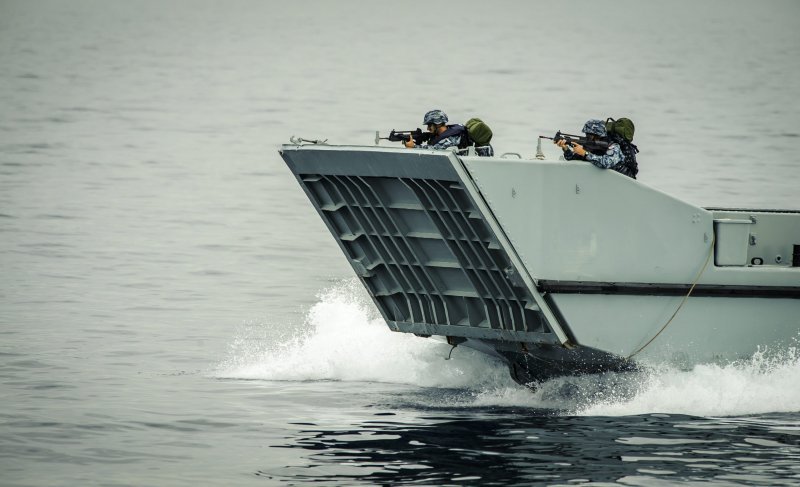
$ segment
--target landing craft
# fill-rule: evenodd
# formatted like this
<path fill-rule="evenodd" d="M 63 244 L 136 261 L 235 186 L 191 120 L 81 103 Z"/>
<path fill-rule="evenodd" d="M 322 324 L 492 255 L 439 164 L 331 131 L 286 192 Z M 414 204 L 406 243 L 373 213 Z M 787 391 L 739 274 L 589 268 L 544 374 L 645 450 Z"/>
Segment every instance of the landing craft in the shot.
<path fill-rule="evenodd" d="M 295 138 L 279 151 L 363 284 L 391 330 L 425 337 L 442 336 L 453 346 L 464 345 L 505 361 L 515 381 L 531 386 L 554 376 L 633 370 L 641 364 L 666 362 L 688 367 L 700 363 L 734 361 L 752 356 L 757 350 L 789 347 L 800 333 L 800 211 L 696 207 L 613 171 L 597 169 L 589 163 L 524 158 L 518 156 L 482 157 L 454 152 L 365 146 L 338 146 Z"/>

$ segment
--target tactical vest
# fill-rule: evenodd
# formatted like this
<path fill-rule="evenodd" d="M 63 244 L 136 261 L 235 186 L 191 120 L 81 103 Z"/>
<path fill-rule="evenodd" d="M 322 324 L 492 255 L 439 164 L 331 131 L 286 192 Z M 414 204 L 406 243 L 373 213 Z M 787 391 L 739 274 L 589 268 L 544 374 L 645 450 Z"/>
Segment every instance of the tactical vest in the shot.
<path fill-rule="evenodd" d="M 446 138 L 453 136 L 459 136 L 459 141 L 458 148 L 463 149 L 468 147 L 470 143 L 466 128 L 461 125 L 456 124 L 452 125 L 448 125 L 446 130 L 442 133 L 430 139 L 427 143 L 430 146 L 434 145 Z"/>
<path fill-rule="evenodd" d="M 635 179 L 638 172 L 638 164 L 636 160 L 636 155 L 639 151 L 636 145 L 628 141 L 620 135 L 616 134 L 611 136 L 611 140 L 619 145 L 624 158 L 621 164 L 613 168 L 622 174 Z"/>

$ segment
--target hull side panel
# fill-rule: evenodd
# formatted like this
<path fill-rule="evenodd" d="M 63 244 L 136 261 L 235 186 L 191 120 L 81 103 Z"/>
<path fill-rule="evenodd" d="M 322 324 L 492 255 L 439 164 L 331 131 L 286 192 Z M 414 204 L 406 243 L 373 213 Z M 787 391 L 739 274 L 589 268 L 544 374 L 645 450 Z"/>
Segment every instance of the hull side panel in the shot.
<path fill-rule="evenodd" d="M 754 298 L 690 297 L 665 329 L 655 340 L 636 356 L 636 360 L 682 364 L 689 363 L 731 361 L 749 357 L 761 347 L 776 349 L 793 345 L 799 337 L 800 323 L 800 299 Z M 590 347 L 627 358 L 654 337 L 680 306 L 683 296 L 645 296 L 585 294 L 551 294 L 550 298 L 567 321 L 579 345 Z"/>

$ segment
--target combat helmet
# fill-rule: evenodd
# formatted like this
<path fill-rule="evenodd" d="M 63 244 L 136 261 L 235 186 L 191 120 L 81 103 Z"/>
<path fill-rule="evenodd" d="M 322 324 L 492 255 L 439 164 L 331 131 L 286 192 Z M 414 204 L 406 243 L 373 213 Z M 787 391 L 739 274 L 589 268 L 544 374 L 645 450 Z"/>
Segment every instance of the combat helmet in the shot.
<path fill-rule="evenodd" d="M 438 125 L 442 125 L 447 124 L 448 120 L 447 115 L 443 111 L 435 109 L 427 112 L 424 116 L 423 123 L 425 125 L 433 124 Z"/>
<path fill-rule="evenodd" d="M 606 137 L 607 135 L 606 127 L 604 122 L 600 120 L 596 119 L 590 119 L 585 123 L 583 127 L 582 132 L 586 134 L 592 134 L 596 135 L 600 137 Z"/>

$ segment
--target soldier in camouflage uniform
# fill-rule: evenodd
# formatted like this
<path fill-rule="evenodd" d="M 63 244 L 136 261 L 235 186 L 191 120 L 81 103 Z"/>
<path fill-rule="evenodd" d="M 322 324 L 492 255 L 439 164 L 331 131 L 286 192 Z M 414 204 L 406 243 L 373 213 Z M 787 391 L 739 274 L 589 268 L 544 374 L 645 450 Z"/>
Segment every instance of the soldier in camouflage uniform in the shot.
<path fill-rule="evenodd" d="M 579 144 L 575 144 L 571 146 L 567 145 L 567 141 L 562 139 L 555 143 L 564 151 L 564 159 L 571 160 L 578 159 L 587 161 L 599 168 L 608 169 L 612 169 L 622 174 L 630 176 L 625 165 L 625 157 L 618 143 L 612 141 L 609 146 L 605 154 L 595 154 L 588 152 Z M 592 119 L 586 122 L 582 130 L 590 139 L 607 139 L 607 134 L 605 123 L 600 120 Z"/>
<path fill-rule="evenodd" d="M 465 137 L 463 137 L 465 130 L 463 126 L 459 125 L 447 125 L 448 119 L 447 115 L 441 110 L 431 110 L 424 115 L 423 124 L 427 126 L 428 131 L 433 135 L 426 145 L 417 146 L 412 138 L 404 143 L 407 148 L 413 148 L 434 149 L 438 150 L 447 149 L 451 147 L 456 147 L 460 148 L 464 141 Z"/>

